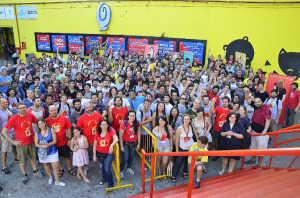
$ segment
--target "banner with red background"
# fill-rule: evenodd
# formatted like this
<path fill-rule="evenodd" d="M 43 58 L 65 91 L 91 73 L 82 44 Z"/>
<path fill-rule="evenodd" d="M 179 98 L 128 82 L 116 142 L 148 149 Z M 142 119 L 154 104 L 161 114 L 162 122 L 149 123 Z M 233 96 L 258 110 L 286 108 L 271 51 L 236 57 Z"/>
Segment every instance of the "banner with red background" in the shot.
<path fill-rule="evenodd" d="M 284 125 L 285 117 L 285 111 L 287 103 L 288 102 L 291 90 L 291 86 L 294 81 L 295 81 L 295 77 L 282 75 L 271 73 L 269 73 L 266 86 L 266 92 L 268 92 L 270 96 L 271 95 L 271 91 L 276 88 L 275 83 L 278 83 L 278 81 L 282 81 L 283 82 L 283 86 L 286 90 L 286 95 L 284 101 L 282 101 L 282 110 L 279 122 L 280 125 Z"/>

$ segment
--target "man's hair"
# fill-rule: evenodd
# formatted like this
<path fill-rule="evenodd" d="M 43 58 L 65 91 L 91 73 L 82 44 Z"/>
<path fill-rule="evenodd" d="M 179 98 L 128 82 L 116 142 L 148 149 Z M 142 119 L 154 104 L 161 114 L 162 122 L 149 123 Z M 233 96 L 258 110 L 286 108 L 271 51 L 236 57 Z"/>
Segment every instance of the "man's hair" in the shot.
<path fill-rule="evenodd" d="M 207 144 L 208 142 L 208 138 L 206 136 L 202 135 L 203 136 L 199 136 L 198 139 L 202 144 Z"/>
<path fill-rule="evenodd" d="M 24 102 L 20 102 L 19 104 L 18 102 L 17 108 L 19 108 L 19 106 L 23 105 L 27 106 L 26 105 Z"/>
<path fill-rule="evenodd" d="M 36 101 L 34 100 L 41 99 L 39 97 L 35 97 L 31 100 L 34 102 Z"/>
<path fill-rule="evenodd" d="M 74 106 L 76 102 L 82 103 L 81 102 L 78 98 L 74 98 L 76 99 L 73 99 L 73 104 Z"/>
<path fill-rule="evenodd" d="M 291 84 L 294 85 L 298 88 L 298 86 L 299 86 L 297 82 L 295 82 Z"/>

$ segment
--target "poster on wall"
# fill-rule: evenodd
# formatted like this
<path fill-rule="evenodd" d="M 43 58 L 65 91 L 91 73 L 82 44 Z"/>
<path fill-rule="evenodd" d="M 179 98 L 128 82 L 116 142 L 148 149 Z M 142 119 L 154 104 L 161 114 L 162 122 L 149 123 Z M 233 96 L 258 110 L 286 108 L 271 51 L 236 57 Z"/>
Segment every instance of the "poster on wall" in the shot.
<path fill-rule="evenodd" d="M 179 52 L 185 52 L 183 51 L 190 52 L 194 53 L 194 58 L 193 62 L 197 62 L 197 63 L 201 64 L 203 63 L 204 51 L 205 44 L 204 42 L 190 41 L 180 41 L 179 44 Z"/>
<path fill-rule="evenodd" d="M 14 9 L 14 7 L 10 6 L 8 7 L 4 7 L 5 9 L 5 15 L 7 20 L 15 20 Z"/>
<path fill-rule="evenodd" d="M 91 50 L 90 41 L 93 45 L 96 44 L 97 40 L 99 43 L 103 43 L 103 37 L 101 36 L 85 36 L 86 48 L 86 54 L 90 54 L 91 52 Z"/>
<path fill-rule="evenodd" d="M 107 37 L 108 43 L 107 42 L 107 47 L 108 49 L 111 45 L 112 47 L 113 52 L 115 52 L 119 49 L 117 48 L 121 48 L 122 55 L 123 54 L 125 54 L 125 37 Z"/>
<path fill-rule="evenodd" d="M 271 91 L 277 87 L 280 89 L 284 89 L 286 90 L 286 94 L 284 100 L 283 102 L 282 100 L 282 110 L 281 115 L 279 120 L 279 124 L 282 125 L 284 124 L 285 116 L 285 112 L 287 103 L 289 99 L 291 91 L 291 86 L 295 79 L 295 77 L 282 75 L 271 73 L 269 73 L 269 74 L 266 86 L 266 92 L 268 92 L 270 96 L 271 95 Z M 269 104 L 268 105 L 269 107 Z"/>
<path fill-rule="evenodd" d="M 50 35 L 48 34 L 38 34 L 36 35 L 37 43 L 37 51 L 49 51 L 49 52 L 51 51 L 50 44 Z"/>
<path fill-rule="evenodd" d="M 37 7 L 35 6 L 27 6 L 27 15 L 28 19 L 38 19 L 37 14 Z"/>
<path fill-rule="evenodd" d="M 77 35 L 68 35 L 68 47 L 69 51 L 71 51 L 73 53 L 77 53 L 81 45 L 82 47 L 83 43 L 83 36 Z"/>
<path fill-rule="evenodd" d="M 147 38 L 128 38 L 128 50 L 129 54 L 133 54 L 131 53 L 135 52 L 139 54 L 144 54 L 145 50 L 145 46 L 149 43 L 149 39 Z"/>
<path fill-rule="evenodd" d="M 58 48 L 59 53 L 60 52 L 67 52 L 66 39 L 66 35 L 60 34 L 53 34 L 52 36 L 51 34 L 51 39 L 53 52 L 56 52 Z"/>
<path fill-rule="evenodd" d="M 184 61 L 186 64 L 188 58 L 190 65 L 191 67 L 192 65 L 191 64 L 194 58 L 194 53 L 190 52 L 182 52 L 184 53 L 183 57 L 184 55 Z"/>
<path fill-rule="evenodd" d="M 159 46 L 158 49 L 159 58 L 162 59 L 163 59 L 165 54 L 169 54 L 171 52 L 175 52 L 176 50 L 176 41 L 174 40 L 164 40 L 154 39 L 153 42 L 154 45 L 158 45 Z"/>
<path fill-rule="evenodd" d="M 5 12 L 5 8 L 4 7 L 0 7 L 0 20 L 2 20 L 6 19 Z"/>
<path fill-rule="evenodd" d="M 158 52 L 158 45 L 146 45 L 145 48 L 145 56 L 146 58 L 148 54 L 149 54 L 151 58 L 155 58 L 155 57 Z"/>
<path fill-rule="evenodd" d="M 18 16 L 18 17 L 20 20 L 24 19 L 28 19 L 27 16 L 27 6 L 17 6 Z"/>

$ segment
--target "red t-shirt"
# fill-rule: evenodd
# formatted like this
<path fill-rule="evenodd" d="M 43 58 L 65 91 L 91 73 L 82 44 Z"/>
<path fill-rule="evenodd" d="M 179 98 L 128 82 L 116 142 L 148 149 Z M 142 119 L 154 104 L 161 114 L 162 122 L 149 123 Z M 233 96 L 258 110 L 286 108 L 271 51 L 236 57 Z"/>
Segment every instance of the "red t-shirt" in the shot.
<path fill-rule="evenodd" d="M 127 121 L 127 128 L 125 132 L 124 130 L 123 141 L 129 142 L 133 142 L 137 140 L 137 132 L 134 131 L 134 129 L 133 125 L 129 125 L 131 124 Z M 125 125 L 124 120 L 121 124 L 120 129 L 125 130 Z M 139 127 L 141 127 L 141 125 L 139 122 Z"/>
<path fill-rule="evenodd" d="M 225 109 L 222 108 L 224 107 L 218 107 L 214 109 L 214 110 L 216 114 L 215 130 L 216 131 L 221 132 L 223 124 L 225 123 L 223 122 L 226 122 L 227 115 L 229 114 L 231 110 L 229 109 L 225 110 Z"/>
<path fill-rule="evenodd" d="M 25 113 L 27 114 L 23 117 L 22 117 L 18 114 L 15 115 L 9 119 L 5 126 L 5 128 L 9 129 L 10 131 L 13 127 L 14 129 L 15 136 L 17 141 L 22 141 L 21 145 L 28 145 L 33 143 L 34 141 L 34 135 L 35 135 L 32 127 L 32 123 L 36 123 L 37 121 L 37 119 L 33 114 L 29 113 Z"/>
<path fill-rule="evenodd" d="M 289 100 L 287 106 L 289 109 L 295 110 L 298 104 L 300 97 L 300 91 L 298 90 L 294 91 L 292 89 L 290 95 Z"/>
<path fill-rule="evenodd" d="M 221 102 L 220 104 L 220 99 L 218 95 L 214 95 L 210 89 L 207 93 L 207 94 L 210 98 L 210 100 L 211 102 L 213 98 L 216 98 L 215 107 L 218 106 L 220 106 Z"/>
<path fill-rule="evenodd" d="M 87 137 L 89 144 L 93 144 L 94 142 L 94 135 L 96 134 L 99 123 L 103 118 L 101 114 L 97 112 L 94 112 L 93 115 L 90 116 L 86 113 L 79 117 L 79 118 L 78 122 L 76 126 L 83 130 L 83 135 Z"/>
<path fill-rule="evenodd" d="M 110 129 L 107 133 L 105 137 L 100 137 L 97 132 L 94 137 L 94 140 L 97 141 L 97 149 L 96 147 L 97 152 L 105 153 L 109 153 L 109 148 L 110 146 L 113 142 L 113 136 L 116 134 L 114 130 Z"/>
<path fill-rule="evenodd" d="M 57 137 L 57 147 L 63 146 L 67 144 L 66 129 L 70 129 L 72 126 L 71 124 L 65 116 L 60 115 L 59 114 L 57 119 L 52 119 L 54 118 L 49 117 L 45 120 L 48 126 L 52 128 L 55 132 Z"/>
<path fill-rule="evenodd" d="M 122 109 L 118 109 L 114 107 L 113 109 L 112 107 L 112 114 L 113 120 L 112 125 L 111 123 L 113 129 L 117 132 L 119 132 L 120 126 L 119 121 L 121 120 L 125 120 L 126 116 L 128 112 L 128 109 L 125 107 L 120 108 Z M 109 113 L 108 115 L 110 115 Z"/>

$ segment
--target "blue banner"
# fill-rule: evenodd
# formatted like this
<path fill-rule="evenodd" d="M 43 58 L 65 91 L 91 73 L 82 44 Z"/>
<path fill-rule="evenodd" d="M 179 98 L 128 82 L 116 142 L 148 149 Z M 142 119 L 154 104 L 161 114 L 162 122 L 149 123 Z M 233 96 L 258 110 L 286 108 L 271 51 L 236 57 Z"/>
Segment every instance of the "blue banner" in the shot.
<path fill-rule="evenodd" d="M 162 40 L 154 39 L 153 41 L 153 45 L 154 44 L 159 46 L 158 49 L 159 58 L 162 59 L 164 59 L 164 55 L 166 54 L 170 54 L 168 53 L 173 52 L 176 50 L 176 41 L 170 40 Z"/>
<path fill-rule="evenodd" d="M 194 61 L 192 62 L 196 62 L 202 64 L 203 62 L 204 50 L 205 44 L 201 42 L 191 41 L 180 41 L 179 44 L 179 51 L 182 52 L 193 52 L 194 54 Z"/>

